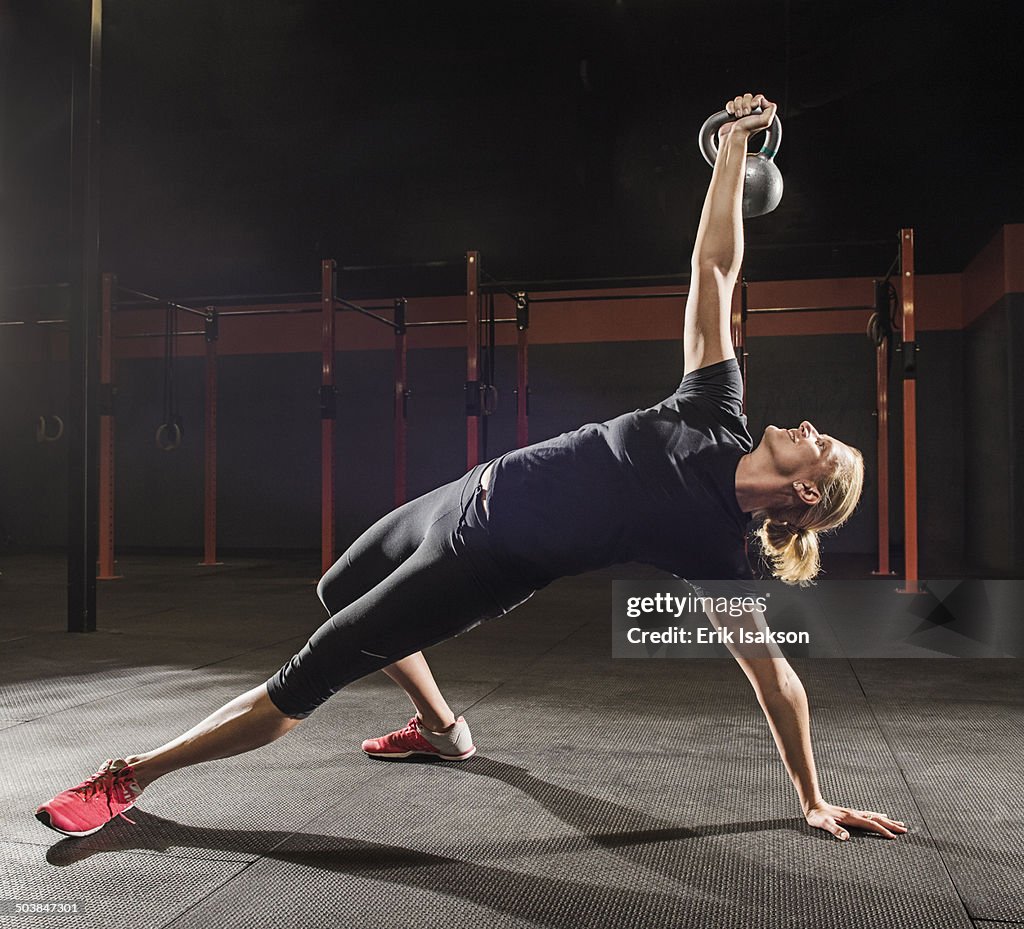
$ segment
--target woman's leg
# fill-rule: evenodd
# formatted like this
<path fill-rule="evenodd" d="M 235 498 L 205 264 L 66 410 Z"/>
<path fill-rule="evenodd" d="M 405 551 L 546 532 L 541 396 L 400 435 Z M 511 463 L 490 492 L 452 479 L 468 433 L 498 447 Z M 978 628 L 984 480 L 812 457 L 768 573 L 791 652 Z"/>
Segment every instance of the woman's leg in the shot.
<path fill-rule="evenodd" d="M 206 761 L 240 754 L 270 743 L 296 727 L 302 721 L 285 716 L 269 699 L 265 683 L 261 684 L 230 701 L 187 732 L 153 751 L 126 757 L 125 761 L 134 767 L 135 777 L 143 788 L 156 779 L 174 770 Z"/>
<path fill-rule="evenodd" d="M 223 705 L 187 732 L 154 750 L 124 758 L 134 767 L 136 779 L 142 787 L 168 773 L 190 765 L 243 753 L 270 743 L 296 727 L 302 720 L 285 714 L 270 700 L 265 682 Z M 318 585 L 318 595 L 330 613 L 337 613 L 372 589 L 417 550 L 435 516 L 439 499 L 439 491 L 434 491 L 389 513 L 362 534 L 327 572 Z M 429 728 L 443 720 L 445 710 L 450 711 L 439 692 L 422 655 L 413 655 L 399 663 L 396 680 L 408 682 L 408 691 L 431 718 L 423 717 Z M 432 714 L 435 708 L 441 710 L 440 718 Z"/>
<path fill-rule="evenodd" d="M 422 652 L 418 652 L 382 669 L 388 676 L 406 692 L 417 711 L 417 715 L 427 729 L 439 733 L 451 728 L 456 720 L 454 713 L 440 691 Z"/>
<path fill-rule="evenodd" d="M 338 613 L 373 588 L 416 551 L 438 513 L 438 507 L 445 507 L 446 492 L 460 482 L 453 482 L 403 505 L 385 516 L 360 536 L 327 572 L 318 584 L 317 592 L 329 615 Z M 386 675 L 406 692 L 424 725 L 432 731 L 440 732 L 454 725 L 455 716 L 441 693 L 422 652 L 417 652 L 382 669 Z"/>

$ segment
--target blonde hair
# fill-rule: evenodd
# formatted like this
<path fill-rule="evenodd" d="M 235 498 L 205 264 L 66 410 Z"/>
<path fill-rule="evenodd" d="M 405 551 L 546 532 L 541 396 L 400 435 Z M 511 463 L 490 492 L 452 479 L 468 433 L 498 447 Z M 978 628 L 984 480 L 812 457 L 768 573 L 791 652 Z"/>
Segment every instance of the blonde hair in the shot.
<path fill-rule="evenodd" d="M 842 525 L 855 510 L 863 488 L 864 468 L 862 453 L 857 449 L 847 446 L 851 455 L 841 454 L 830 474 L 821 483 L 819 501 L 811 506 L 800 505 L 786 509 L 756 511 L 755 518 L 764 520 L 756 532 L 773 575 L 788 584 L 807 586 L 821 571 L 818 535 Z"/>

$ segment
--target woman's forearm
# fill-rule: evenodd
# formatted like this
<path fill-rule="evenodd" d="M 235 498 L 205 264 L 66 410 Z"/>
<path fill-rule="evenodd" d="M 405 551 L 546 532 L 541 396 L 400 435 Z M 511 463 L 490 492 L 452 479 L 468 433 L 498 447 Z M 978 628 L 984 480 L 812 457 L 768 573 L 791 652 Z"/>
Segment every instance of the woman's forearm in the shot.
<path fill-rule="evenodd" d="M 722 142 L 702 211 L 691 262 L 693 267 L 712 266 L 728 274 L 738 275 L 743 257 L 742 197 L 748 133 L 735 128 Z"/>
<path fill-rule="evenodd" d="M 771 688 L 757 694 L 759 702 L 766 716 L 780 755 L 793 783 L 805 812 L 822 800 L 811 745 L 808 702 L 802 683 L 794 673 L 790 673 L 783 683 L 777 688 Z"/>

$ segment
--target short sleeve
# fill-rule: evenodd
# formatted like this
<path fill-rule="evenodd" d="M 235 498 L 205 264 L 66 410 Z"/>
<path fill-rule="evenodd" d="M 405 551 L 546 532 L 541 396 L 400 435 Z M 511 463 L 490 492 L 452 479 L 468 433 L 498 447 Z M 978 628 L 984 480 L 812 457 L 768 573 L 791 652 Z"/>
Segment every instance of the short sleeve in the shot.
<path fill-rule="evenodd" d="M 689 399 L 700 398 L 709 401 L 715 406 L 738 418 L 743 419 L 743 383 L 737 360 L 732 358 L 690 372 L 685 375 L 675 393 L 676 397 Z"/>

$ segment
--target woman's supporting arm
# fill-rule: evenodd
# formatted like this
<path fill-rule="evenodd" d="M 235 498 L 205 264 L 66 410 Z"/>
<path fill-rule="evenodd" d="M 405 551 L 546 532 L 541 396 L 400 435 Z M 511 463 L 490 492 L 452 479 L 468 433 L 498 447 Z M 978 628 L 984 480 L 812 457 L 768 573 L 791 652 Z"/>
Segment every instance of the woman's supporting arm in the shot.
<path fill-rule="evenodd" d="M 765 630 L 767 626 L 762 612 L 753 610 L 738 618 L 707 611 L 715 628 L 733 631 L 733 642 L 727 646 L 750 682 L 767 720 L 778 751 L 797 793 L 805 819 L 811 825 L 830 832 L 842 841 L 850 837 L 844 825 L 876 832 L 888 838 L 907 831 L 903 823 L 892 819 L 885 814 L 836 806 L 825 801 L 821 795 L 811 743 L 809 706 L 804 686 L 776 644 L 748 644 L 741 641 L 738 629 Z"/>

